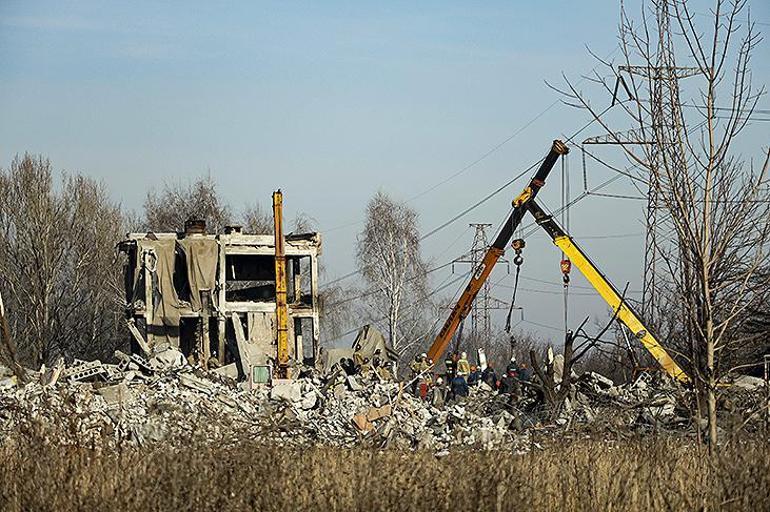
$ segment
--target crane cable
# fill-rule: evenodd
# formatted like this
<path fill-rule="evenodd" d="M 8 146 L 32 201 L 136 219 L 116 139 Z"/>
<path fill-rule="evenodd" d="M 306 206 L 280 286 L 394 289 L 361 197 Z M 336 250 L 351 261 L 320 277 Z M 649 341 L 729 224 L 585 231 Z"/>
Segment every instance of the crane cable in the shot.
<path fill-rule="evenodd" d="M 561 161 L 561 221 L 567 233 L 569 233 L 569 214 L 570 198 L 569 175 L 568 155 L 565 155 Z M 560 269 L 562 273 L 563 287 L 563 304 L 564 324 L 565 336 L 569 328 L 568 320 L 569 321 L 568 313 L 569 309 L 569 286 L 570 280 L 569 273 L 571 269 L 571 262 L 563 251 L 560 263 Z"/>
<path fill-rule="evenodd" d="M 511 323 L 512 313 L 515 308 L 515 301 L 519 280 L 521 266 L 524 260 L 521 254 L 525 244 L 522 238 L 513 239 L 512 246 L 516 254 L 513 260 L 516 269 L 513 289 L 511 301 L 506 319 L 505 331 L 509 335 L 511 331 Z"/>
<path fill-rule="evenodd" d="M 506 333 L 510 334 L 511 330 L 511 323 L 512 313 L 515 307 L 515 300 L 519 279 L 520 268 L 521 264 L 517 264 L 516 267 L 515 278 L 511 302 L 508 313 L 506 318 L 505 331 Z M 517 258 L 521 258 L 518 255 Z"/>

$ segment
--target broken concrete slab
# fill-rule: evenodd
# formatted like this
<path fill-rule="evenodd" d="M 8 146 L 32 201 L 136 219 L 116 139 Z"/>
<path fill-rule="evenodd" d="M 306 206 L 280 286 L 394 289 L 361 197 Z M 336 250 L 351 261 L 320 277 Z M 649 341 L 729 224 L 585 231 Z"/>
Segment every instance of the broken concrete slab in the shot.
<path fill-rule="evenodd" d="M 106 376 L 107 371 L 99 360 L 96 360 L 91 362 L 83 362 L 74 366 L 64 369 L 61 373 L 61 377 L 67 379 L 72 382 L 83 381 L 100 377 Z"/>
<path fill-rule="evenodd" d="M 230 364 L 222 366 L 212 370 L 212 373 L 218 375 L 236 380 L 238 377 L 238 371 L 236 363 L 230 363 Z"/>
<path fill-rule="evenodd" d="M 764 388 L 767 384 L 764 379 L 747 375 L 741 375 L 733 378 L 731 384 L 735 388 L 750 391 L 755 391 L 761 388 Z"/>
<path fill-rule="evenodd" d="M 32 425 L 47 429 L 49 437 L 71 443 L 142 444 L 156 442 L 176 444 L 194 434 L 218 443 L 229 443 L 240 436 L 299 447 L 317 444 L 345 447 L 372 446 L 443 451 L 459 446 L 525 451 L 532 445 L 530 435 L 542 435 L 544 429 L 555 435 L 604 425 L 612 429 L 628 428 L 641 433 L 693 429 L 692 422 L 679 417 L 688 406 L 679 399 L 684 391 L 653 379 L 640 380 L 644 385 L 613 385 L 590 373 L 574 381 L 575 387 L 556 422 L 535 398 L 526 393 L 518 400 L 478 386 L 461 403 L 451 402 L 438 408 L 403 391 L 401 382 L 361 382 L 338 373 L 324 376 L 307 372 L 301 379 L 277 381 L 272 389 L 266 385 L 250 389 L 242 388 L 220 374 L 190 367 L 160 371 L 119 370 L 117 365 L 111 385 L 99 388 L 100 382 L 74 382 L 61 378 L 56 386 L 43 387 L 38 377 L 21 386 L 3 379 L 0 394 L 0 432 L 20 435 Z M 112 365 L 81 362 L 65 369 L 70 375 L 91 368 L 107 368 L 113 376 Z M 743 398 L 754 396 L 743 388 L 733 401 L 735 409 Z M 754 409 L 765 397 L 764 391 L 750 401 Z"/>
<path fill-rule="evenodd" d="M 373 422 L 379 419 L 390 416 L 392 412 L 392 408 L 389 404 L 379 407 L 375 407 L 369 408 L 365 415 L 368 421 Z"/>
<path fill-rule="evenodd" d="M 273 385 L 270 391 L 270 398 L 273 400 L 282 400 L 291 403 L 299 402 L 302 398 L 302 392 L 301 383 L 295 380 L 285 379 L 273 379 Z"/>
<path fill-rule="evenodd" d="M 182 373 L 179 376 L 179 381 L 181 385 L 201 392 L 206 393 L 210 392 L 213 388 L 213 384 L 210 380 L 206 380 L 198 377 L 192 374 Z"/>
<path fill-rule="evenodd" d="M 176 369 L 180 369 L 187 365 L 187 362 L 182 352 L 174 348 L 169 347 L 164 350 L 157 352 L 150 358 L 149 363 L 150 367 L 155 371 L 159 371 Z"/>
<path fill-rule="evenodd" d="M 124 405 L 129 403 L 135 399 L 134 393 L 131 390 L 126 383 L 122 382 L 116 385 L 102 387 L 97 390 L 97 393 L 102 396 L 108 405 Z"/>

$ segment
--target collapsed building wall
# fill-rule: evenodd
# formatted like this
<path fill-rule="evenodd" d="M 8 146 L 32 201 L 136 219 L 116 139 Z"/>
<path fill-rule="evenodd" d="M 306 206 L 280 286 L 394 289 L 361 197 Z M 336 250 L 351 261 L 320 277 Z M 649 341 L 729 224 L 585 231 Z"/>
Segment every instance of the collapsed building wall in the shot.
<path fill-rule="evenodd" d="M 275 239 L 273 235 L 244 234 L 239 227 L 228 227 L 223 234 L 205 235 L 205 223 L 190 220 L 182 233 L 131 233 L 118 247 L 126 256 L 124 271 L 128 322 L 132 337 L 132 352 L 154 352 L 166 346 L 177 348 L 186 356 L 204 365 L 237 363 L 241 376 L 254 368 L 274 366 L 277 349 L 275 263 Z M 319 353 L 318 258 L 321 252 L 320 233 L 288 234 L 285 239 L 287 268 L 289 347 L 290 359 L 298 363 L 314 364 Z"/>

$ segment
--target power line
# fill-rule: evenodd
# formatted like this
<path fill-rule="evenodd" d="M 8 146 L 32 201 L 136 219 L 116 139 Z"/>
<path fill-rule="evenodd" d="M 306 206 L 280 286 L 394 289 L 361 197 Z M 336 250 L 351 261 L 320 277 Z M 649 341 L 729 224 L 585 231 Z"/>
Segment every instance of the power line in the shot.
<path fill-rule="evenodd" d="M 718 107 L 712 106 L 712 110 L 719 111 L 733 111 L 740 110 L 744 112 L 758 113 L 763 114 L 770 114 L 770 109 L 738 109 L 731 107 Z M 688 103 L 682 103 L 681 106 L 702 110 L 706 110 L 709 108 L 705 105 L 699 105 Z"/>
<path fill-rule="evenodd" d="M 512 140 L 538 120 L 558 104 L 562 103 L 562 99 L 557 99 L 516 130 L 510 135 L 492 147 L 480 156 L 448 177 L 431 186 L 427 189 L 407 200 L 407 202 L 411 202 L 429 193 L 457 177 L 466 172 L 496 152 L 503 146 Z M 336 226 L 323 231 L 328 232 L 360 224 L 364 222 L 363 220 L 356 221 Z M 578 85 L 585 81 L 589 75 L 599 67 L 600 63 L 598 63 L 575 84 Z M 618 45 L 605 57 L 605 61 L 611 58 L 619 49 Z"/>
<path fill-rule="evenodd" d="M 494 191 L 450 219 L 421 237 L 419 241 L 422 241 L 437 233 L 466 215 L 492 198 L 532 170 L 543 161 L 541 159 L 498 188 Z"/>
<path fill-rule="evenodd" d="M 548 329 L 556 331 L 563 333 L 563 329 L 559 328 L 556 328 L 552 326 L 546 325 L 531 321 L 527 320 L 522 320 L 521 322 L 528 324 L 534 325 L 539 327 Z"/>
<path fill-rule="evenodd" d="M 411 202 L 429 193 L 462 174 L 488 157 L 512 140 L 544 115 L 562 101 L 556 100 L 524 125 L 518 129 L 512 134 L 502 141 L 490 149 L 478 158 L 455 173 L 447 178 L 437 183 L 429 188 L 407 200 L 407 202 Z"/>
<path fill-rule="evenodd" d="M 441 231 L 491 199 L 504 190 L 509 186 L 532 170 L 545 159 L 541 158 L 515 177 L 486 196 L 447 221 L 420 237 L 419 241 L 423 241 Z M 567 144 L 609 111 L 614 105 L 610 105 L 597 115 L 593 117 L 564 141 Z M 362 273 L 360 269 L 344 275 L 329 282 L 322 286 L 328 286 Z"/>
<path fill-rule="evenodd" d="M 326 307 L 330 309 L 349 302 L 367 297 L 381 291 L 381 288 L 372 288 L 355 296 L 342 299 L 326 306 Z M 454 260 L 423 272 L 406 280 L 404 284 L 407 284 L 415 281 L 434 272 L 452 265 Z"/>
<path fill-rule="evenodd" d="M 343 299 L 327 306 L 329 308 L 361 298 L 363 298 L 379 291 L 379 289 L 370 289 L 370 290 L 352 298 Z M 418 275 L 407 281 L 407 283 L 411 282 L 421 277 L 449 266 L 454 262 L 454 260 L 447 263 L 426 271 Z M 446 253 L 455 246 L 458 241 L 465 235 L 470 228 L 469 225 L 465 230 L 447 246 L 442 252 Z M 354 273 L 358 273 L 361 271 L 357 271 Z"/>
<path fill-rule="evenodd" d="M 421 304 L 432 298 L 436 294 L 443 290 L 464 279 L 470 275 L 471 271 L 468 271 L 455 279 L 433 290 L 432 293 L 426 295 L 426 297 L 414 302 L 413 305 Z M 328 341 L 335 341 L 360 330 L 360 326 L 341 334 L 335 338 Z M 384 316 L 373 320 L 374 323 L 384 321 L 389 317 Z M 439 314 L 438 318 L 440 318 Z M 435 328 L 435 321 L 434 326 Z"/>
<path fill-rule="evenodd" d="M 606 235 L 584 236 L 579 236 L 573 237 L 579 240 L 607 239 L 615 239 L 628 238 L 639 237 L 644 235 L 644 233 L 638 232 L 637 233 L 615 234 Z"/>
<path fill-rule="evenodd" d="M 557 99 L 502 141 L 492 147 L 486 152 L 476 159 L 450 176 L 412 197 L 406 202 L 410 202 L 423 196 L 429 193 L 464 173 L 499 150 L 503 146 L 520 134 L 543 116 L 558 104 L 562 103 L 562 99 Z M 596 70 L 600 64 L 596 64 L 593 68 L 580 79 L 576 84 L 577 86 L 587 79 L 588 75 Z M 617 45 L 608 55 L 604 60 L 608 60 L 620 49 Z"/>
<path fill-rule="evenodd" d="M 532 170 L 544 160 L 544 158 L 534 163 L 524 171 L 488 195 L 448 221 L 435 228 L 421 238 L 421 241 L 436 233 L 450 225 L 480 206 L 509 186 L 517 180 Z M 590 120 L 565 140 L 565 144 L 568 144 L 576 137 L 610 110 L 612 105 L 606 108 L 600 113 Z"/>
<path fill-rule="evenodd" d="M 596 190 L 600 190 L 621 178 L 621 175 L 617 175 L 596 186 L 593 191 L 585 191 L 577 196 L 563 207 L 552 212 L 552 216 L 561 213 L 562 209 L 570 207 L 578 203 L 587 197 L 594 194 Z M 523 236 L 524 239 L 538 230 L 537 222 L 532 222 L 520 229 L 527 232 Z M 543 207 L 547 209 L 547 208 L 543 203 Z"/>

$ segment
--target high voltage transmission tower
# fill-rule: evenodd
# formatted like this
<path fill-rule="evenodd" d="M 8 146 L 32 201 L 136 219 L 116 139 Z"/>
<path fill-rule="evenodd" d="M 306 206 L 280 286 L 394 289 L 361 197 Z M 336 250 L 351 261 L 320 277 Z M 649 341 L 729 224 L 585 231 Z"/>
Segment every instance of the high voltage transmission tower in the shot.
<path fill-rule="evenodd" d="M 584 144 L 648 145 L 649 168 L 647 202 L 645 221 L 646 229 L 644 263 L 644 281 L 642 291 L 642 314 L 651 321 L 656 308 L 656 263 L 658 259 L 657 236 L 662 220 L 659 213 L 659 171 L 664 167 L 662 146 L 673 143 L 675 138 L 680 136 L 684 128 L 681 124 L 681 106 L 679 96 L 679 80 L 696 75 L 702 71 L 698 67 L 676 67 L 669 23 L 670 19 L 668 1 L 664 0 L 657 3 L 656 9 L 658 20 L 658 48 L 656 56 L 656 65 L 636 66 L 630 65 L 618 66 L 617 79 L 612 103 L 616 101 L 618 89 L 621 84 L 631 100 L 642 101 L 638 98 L 634 98 L 625 81 L 623 74 L 637 76 L 648 82 L 651 95 L 650 102 L 650 126 L 644 130 L 636 129 L 593 137 L 583 140 Z M 670 133 L 676 133 L 676 137 L 672 137 Z"/>
<path fill-rule="evenodd" d="M 473 340 L 486 342 L 491 339 L 491 318 L 490 311 L 497 309 L 508 309 L 508 304 L 490 295 L 490 281 L 486 279 L 476 299 L 472 302 L 471 317 L 471 336 Z M 475 229 L 473 243 L 469 253 L 452 261 L 456 263 L 465 263 L 470 264 L 473 272 L 478 271 L 489 245 L 486 229 L 492 226 L 492 224 L 482 223 L 473 223 L 469 225 Z M 501 259 L 500 262 L 508 262 Z"/>

